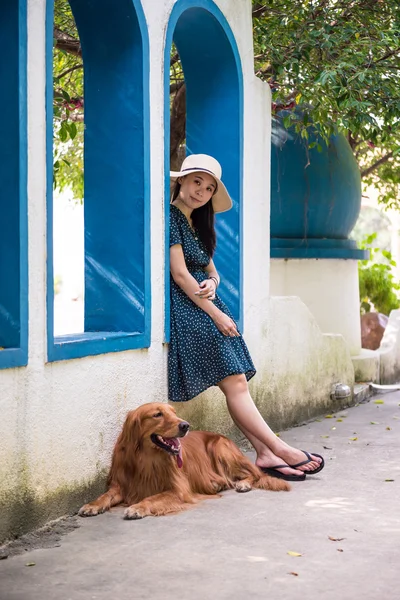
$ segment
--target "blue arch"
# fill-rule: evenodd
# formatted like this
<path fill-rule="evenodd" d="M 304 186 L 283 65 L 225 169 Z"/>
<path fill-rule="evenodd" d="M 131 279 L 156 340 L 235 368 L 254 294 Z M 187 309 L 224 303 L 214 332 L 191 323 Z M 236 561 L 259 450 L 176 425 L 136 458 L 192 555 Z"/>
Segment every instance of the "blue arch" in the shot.
<path fill-rule="evenodd" d="M 53 0 L 48 0 L 47 25 L 47 89 L 48 215 L 48 314 L 49 361 L 150 346 L 150 264 L 149 89 L 149 47 L 147 26 L 140 0 L 98 0 L 95 4 L 90 0 L 69 0 L 79 32 L 84 64 L 85 110 L 84 187 L 85 251 L 85 333 L 71 336 L 54 337 L 52 233 L 52 54 Z"/>
<path fill-rule="evenodd" d="M 218 244 L 215 259 L 216 266 L 221 275 L 221 284 L 219 292 L 240 324 L 242 316 L 242 193 L 243 169 L 243 77 L 240 57 L 235 38 L 226 19 L 212 0 L 178 0 L 171 13 L 166 36 L 164 59 L 164 80 L 165 98 L 164 111 L 165 133 L 165 170 L 166 274 L 169 273 L 169 164 L 170 111 L 169 94 L 169 66 L 172 41 L 176 44 L 181 59 L 185 77 L 187 110 L 186 137 L 187 154 L 204 153 L 214 156 L 222 165 L 224 181 L 233 199 L 233 207 L 229 212 L 217 215 L 216 222 Z M 166 275 L 166 338 L 169 339 L 169 279 Z"/>
<path fill-rule="evenodd" d="M 0 150 L 0 179 L 1 183 L 0 202 L 0 349 L 0 368 L 26 366 L 28 358 L 28 260 L 27 205 L 27 79 L 26 72 L 27 50 L 27 15 L 26 0 L 4 0 L 0 5 L 0 38 L 5 49 L 0 58 L 1 81 L 2 113 L 0 128 L 1 139 Z"/>

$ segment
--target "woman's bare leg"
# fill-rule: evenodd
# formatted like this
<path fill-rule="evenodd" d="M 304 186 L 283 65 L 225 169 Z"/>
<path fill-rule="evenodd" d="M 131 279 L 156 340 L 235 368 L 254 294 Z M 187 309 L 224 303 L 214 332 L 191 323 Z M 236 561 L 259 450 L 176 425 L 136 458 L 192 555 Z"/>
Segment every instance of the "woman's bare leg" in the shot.
<path fill-rule="evenodd" d="M 267 446 L 254 436 L 240 424 L 236 420 L 232 413 L 230 413 L 232 418 L 236 425 L 250 442 L 256 451 L 257 456 L 255 464 L 260 467 L 275 467 L 284 463 L 283 459 L 278 456 L 271 451 L 268 446 Z M 302 476 L 304 471 L 292 469 L 292 468 L 288 466 L 278 470 L 287 475 L 295 475 Z"/>
<path fill-rule="evenodd" d="M 245 375 L 232 375 L 221 381 L 219 386 L 226 397 L 228 409 L 234 421 L 246 436 L 256 449 L 257 455 L 256 465 L 270 468 L 283 463 L 294 464 L 304 461 L 305 457 L 303 452 L 290 446 L 275 435 L 260 414 L 251 397 Z M 280 470 L 286 474 L 299 474 L 316 469 L 320 463 L 320 458 L 312 457 L 316 459 L 296 470 L 289 468 Z"/>

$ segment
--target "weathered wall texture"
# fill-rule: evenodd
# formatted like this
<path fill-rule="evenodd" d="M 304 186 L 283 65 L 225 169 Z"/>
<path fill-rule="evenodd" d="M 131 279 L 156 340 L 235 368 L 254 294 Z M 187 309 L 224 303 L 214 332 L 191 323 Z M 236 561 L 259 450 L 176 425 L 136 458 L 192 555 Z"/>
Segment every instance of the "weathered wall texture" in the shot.
<path fill-rule="evenodd" d="M 258 347 L 251 348 L 258 374 L 251 381 L 251 392 L 259 409 L 272 428 L 276 431 L 307 420 L 326 411 L 339 410 L 350 403 L 352 399 L 340 400 L 330 398 L 333 383 L 345 383 L 352 388 L 354 383 L 354 371 L 348 347 L 342 336 L 337 334 L 322 334 L 315 319 L 303 302 L 298 297 L 271 297 L 267 304 L 268 312 L 266 319 L 260 327 L 260 336 L 257 342 Z M 230 436 L 238 437 L 238 432 L 229 420 L 222 393 L 218 389 L 213 390 L 184 405 L 177 405 L 179 413 L 197 426 L 212 428 L 217 424 L 220 431 Z"/>
<path fill-rule="evenodd" d="M 150 348 L 46 364 L 46 286 L 45 89 L 45 0 L 28 0 L 28 35 L 29 237 L 29 363 L 27 367 L 0 371 L 0 540 L 30 529 L 50 519 L 75 510 L 101 488 L 113 445 L 127 410 L 147 401 L 167 401 L 166 348 L 164 342 L 164 222 L 163 194 L 164 178 L 163 79 L 163 40 L 173 1 L 142 0 L 150 33 L 151 213 L 152 335 Z M 338 380 L 352 383 L 352 367 L 342 337 L 322 335 L 310 313 L 297 298 L 269 299 L 269 160 L 270 146 L 269 90 L 253 74 L 251 1 L 219 0 L 217 4 L 225 14 L 236 37 L 243 63 L 245 87 L 244 110 L 244 333 L 259 371 L 252 384 L 252 393 L 264 414 L 276 429 L 321 412 L 329 405 L 330 384 Z M 193 422 L 197 426 L 234 434 L 223 401 L 210 391 L 206 400 L 193 402 Z"/>
<path fill-rule="evenodd" d="M 389 319 L 380 347 L 377 352 L 380 354 L 380 384 L 392 384 L 398 382 L 400 379 L 400 310 L 393 310 L 390 314 Z"/>
<path fill-rule="evenodd" d="M 365 382 L 372 382 L 384 385 L 397 383 L 400 379 L 400 310 L 393 310 L 390 314 L 388 322 L 380 346 L 377 350 L 371 350 L 363 349 L 359 355 L 352 358 L 355 371 L 355 377 L 356 381 Z"/>
<path fill-rule="evenodd" d="M 343 335 L 349 347 L 352 356 L 360 354 L 361 348 L 361 333 L 359 313 L 358 260 L 330 259 L 272 259 L 271 264 L 271 295 L 295 295 L 300 297 L 314 315 L 321 330 L 326 333 L 330 332 Z"/>

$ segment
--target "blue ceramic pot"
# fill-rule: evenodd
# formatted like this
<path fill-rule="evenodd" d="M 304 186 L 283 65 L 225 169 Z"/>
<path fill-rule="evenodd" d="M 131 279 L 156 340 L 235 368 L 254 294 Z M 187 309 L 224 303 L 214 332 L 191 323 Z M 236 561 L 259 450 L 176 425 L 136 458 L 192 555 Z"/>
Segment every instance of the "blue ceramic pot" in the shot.
<path fill-rule="evenodd" d="M 331 137 L 329 147 L 321 141 L 322 151 L 318 152 L 317 148 L 308 149 L 308 145 L 313 139 L 306 141 L 296 134 L 293 129 L 286 130 L 280 119 L 273 118 L 272 129 L 271 170 L 271 257 L 296 258 L 363 258 L 367 255 L 362 251 L 358 250 L 354 241 L 347 239 L 357 220 L 361 205 L 361 179 L 357 162 L 345 137 L 341 134 Z"/>

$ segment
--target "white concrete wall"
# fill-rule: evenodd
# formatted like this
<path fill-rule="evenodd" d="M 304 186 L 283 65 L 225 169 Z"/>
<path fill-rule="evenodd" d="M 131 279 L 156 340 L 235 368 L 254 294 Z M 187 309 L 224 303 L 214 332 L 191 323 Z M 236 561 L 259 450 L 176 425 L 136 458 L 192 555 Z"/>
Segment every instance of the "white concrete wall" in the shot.
<path fill-rule="evenodd" d="M 150 36 L 151 218 L 152 319 L 151 348 L 46 364 L 46 189 L 45 116 L 45 0 L 28 0 L 28 112 L 29 280 L 29 363 L 27 367 L 0 371 L 0 506 L 1 512 L 0 537 L 30 525 L 20 523 L 22 513 L 33 512 L 35 504 L 73 493 L 84 485 L 90 485 L 108 466 L 112 448 L 127 410 L 146 401 L 167 401 L 167 347 L 163 344 L 164 328 L 164 191 L 163 56 L 165 31 L 174 0 L 143 0 Z M 279 310 L 279 300 L 269 301 L 269 171 L 270 99 L 268 87 L 253 77 L 251 1 L 218 0 L 217 4 L 225 14 L 237 40 L 244 70 L 245 94 L 244 102 L 245 152 L 244 179 L 244 334 L 259 371 L 251 389 L 269 416 L 273 416 L 265 399 L 272 391 L 278 401 L 282 390 L 284 398 L 291 398 L 287 409 L 280 409 L 280 415 L 288 415 L 296 402 L 306 403 L 317 386 L 317 372 L 325 382 L 336 381 L 346 369 L 346 350 L 341 341 L 335 340 L 344 355 L 341 362 L 331 350 L 301 303 L 302 308 L 291 312 L 296 302 L 283 300 L 283 312 Z M 202 415 L 203 404 L 199 402 L 196 424 L 223 431 L 230 427 L 230 421 L 222 405 Z M 314 372 L 313 387 L 298 384 L 306 359 L 310 367 L 316 359 L 325 367 Z M 39 521 L 60 514 L 61 504 L 54 511 L 42 512 Z M 205 395 L 212 404 L 214 391 Z M 318 392 L 311 412 L 315 411 L 315 403 L 322 395 Z M 82 496 L 77 495 L 76 507 L 82 502 Z M 321 387 L 325 399 L 328 386 Z M 14 510 L 17 503 L 21 508 L 21 514 Z"/>
<path fill-rule="evenodd" d="M 58 490 L 69 489 L 83 482 L 90 482 L 108 463 L 118 430 L 127 410 L 147 401 L 167 401 L 166 357 L 167 349 L 163 343 L 164 329 L 164 214 L 163 199 L 164 175 L 163 70 L 164 36 L 173 1 L 142 0 L 151 38 L 150 47 L 151 209 L 152 329 L 151 347 L 147 350 L 130 351 L 46 364 L 46 228 L 45 67 L 45 0 L 28 0 L 28 117 L 29 155 L 28 159 L 29 233 L 29 301 L 31 318 L 29 325 L 29 363 L 27 367 L 0 371 L 0 409 L 2 417 L 0 424 L 0 504 L 6 505 L 13 494 L 31 494 L 39 502 Z M 269 160 L 268 129 L 268 90 L 253 76 L 251 2 L 238 3 L 233 0 L 221 0 L 218 5 L 225 14 L 237 38 L 245 72 L 245 150 L 244 195 L 247 200 L 245 219 L 245 243 L 256 240 L 262 252 L 258 255 L 262 266 L 251 261 L 248 249 L 245 256 L 245 329 L 253 347 L 257 347 L 263 303 L 268 294 L 268 265 L 264 259 L 268 254 L 269 199 L 265 177 Z M 257 211 L 258 219 L 249 217 L 253 209 Z M 265 277 L 258 277 L 261 267 Z M 250 200 L 257 198 L 253 208 Z"/>
<path fill-rule="evenodd" d="M 397 309 L 390 312 L 389 319 L 380 346 L 377 350 L 371 350 L 363 349 L 359 355 L 352 357 L 356 381 L 377 383 L 383 385 L 398 383 L 400 380 L 400 310 Z"/>
<path fill-rule="evenodd" d="M 379 348 L 376 352 L 379 354 L 380 360 L 380 384 L 392 384 L 400 381 L 400 310 L 392 310 L 389 316 L 389 320 L 387 325 Z"/>
<path fill-rule="evenodd" d="M 343 335 L 350 348 L 351 355 L 358 355 L 361 350 L 361 334 L 359 310 L 358 264 L 357 260 L 321 259 L 271 259 L 271 267 L 270 292 L 272 296 L 299 296 L 314 316 L 322 332 L 327 333 L 337 333 Z"/>
<path fill-rule="evenodd" d="M 326 411 L 340 410 L 352 400 L 332 400 L 330 396 L 333 383 L 344 383 L 353 389 L 354 381 L 354 371 L 348 346 L 343 337 L 338 334 L 323 334 L 314 317 L 304 303 L 297 297 L 285 297 L 271 297 L 266 305 L 267 317 L 262 323 L 259 340 L 261 351 L 257 352 L 255 347 L 251 349 L 253 356 L 257 355 L 257 374 L 250 382 L 251 393 L 260 411 L 275 431 L 307 420 Z M 214 388 L 210 392 L 202 394 L 197 398 L 178 407 L 180 414 L 185 418 L 202 422 L 204 427 L 209 429 L 217 424 L 220 431 L 233 437 L 241 437 L 229 418 L 222 393 Z"/>

